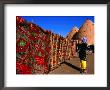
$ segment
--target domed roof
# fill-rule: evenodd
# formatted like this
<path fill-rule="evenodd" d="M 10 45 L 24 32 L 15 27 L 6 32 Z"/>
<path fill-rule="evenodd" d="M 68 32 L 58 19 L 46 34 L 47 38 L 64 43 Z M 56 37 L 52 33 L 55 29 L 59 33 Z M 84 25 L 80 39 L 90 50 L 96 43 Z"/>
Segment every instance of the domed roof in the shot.
<path fill-rule="evenodd" d="M 81 38 L 86 37 L 87 37 L 87 43 L 90 45 L 94 44 L 94 23 L 90 20 L 87 19 L 85 22 L 78 31 L 73 37 L 73 40 L 81 40 Z"/>
<path fill-rule="evenodd" d="M 77 27 L 73 27 L 71 31 L 69 33 L 66 38 L 69 40 L 71 40 L 73 36 L 77 33 L 79 29 Z"/>

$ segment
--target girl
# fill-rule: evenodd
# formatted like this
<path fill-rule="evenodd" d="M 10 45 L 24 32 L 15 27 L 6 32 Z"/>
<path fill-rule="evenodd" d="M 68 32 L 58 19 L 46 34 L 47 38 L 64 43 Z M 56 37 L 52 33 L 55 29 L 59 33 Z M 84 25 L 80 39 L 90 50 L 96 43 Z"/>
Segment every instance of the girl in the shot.
<path fill-rule="evenodd" d="M 87 44 L 87 39 L 88 38 L 84 37 L 81 39 L 81 43 L 77 45 L 78 53 L 79 53 L 80 63 L 80 69 L 81 67 L 80 73 L 86 73 L 87 69 L 87 65 L 86 62 L 87 64 L 87 59 L 86 50 L 88 49 Z"/>

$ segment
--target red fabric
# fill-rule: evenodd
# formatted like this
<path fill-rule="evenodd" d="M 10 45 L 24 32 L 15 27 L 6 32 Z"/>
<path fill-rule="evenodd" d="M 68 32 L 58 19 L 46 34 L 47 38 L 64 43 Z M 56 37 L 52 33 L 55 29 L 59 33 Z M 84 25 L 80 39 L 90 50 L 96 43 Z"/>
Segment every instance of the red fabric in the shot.
<path fill-rule="evenodd" d="M 42 57 L 36 56 L 35 60 L 36 58 L 36 63 L 39 65 L 44 65 L 45 63 L 44 58 Z"/>
<path fill-rule="evenodd" d="M 32 74 L 31 69 L 33 69 L 25 64 L 19 63 L 21 62 L 16 62 L 16 69 L 20 71 L 20 74 Z"/>

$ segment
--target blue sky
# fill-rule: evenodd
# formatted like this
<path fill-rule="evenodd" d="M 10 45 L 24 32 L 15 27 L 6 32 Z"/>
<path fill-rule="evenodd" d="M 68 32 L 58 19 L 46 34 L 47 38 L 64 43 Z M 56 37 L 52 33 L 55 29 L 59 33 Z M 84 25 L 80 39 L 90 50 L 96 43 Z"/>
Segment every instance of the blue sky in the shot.
<path fill-rule="evenodd" d="M 50 30 L 54 33 L 62 35 L 64 37 L 68 36 L 67 35 L 75 25 L 76 27 L 80 28 L 82 24 L 87 20 L 85 19 L 90 19 L 94 24 L 94 16 L 21 16 L 26 20 L 28 21 L 26 22 L 32 22 L 38 25 L 42 28 L 48 30 Z"/>

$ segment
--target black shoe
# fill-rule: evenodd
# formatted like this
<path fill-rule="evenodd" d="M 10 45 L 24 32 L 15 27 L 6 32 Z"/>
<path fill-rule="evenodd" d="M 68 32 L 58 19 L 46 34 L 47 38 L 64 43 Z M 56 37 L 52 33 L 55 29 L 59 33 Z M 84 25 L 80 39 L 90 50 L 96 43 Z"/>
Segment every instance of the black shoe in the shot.
<path fill-rule="evenodd" d="M 81 68 L 80 71 L 81 75 L 83 72 L 83 70 Z"/>
<path fill-rule="evenodd" d="M 86 74 L 87 73 L 86 69 L 83 69 L 83 73 Z"/>

